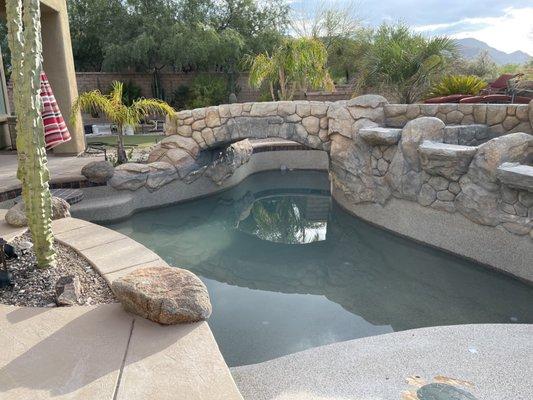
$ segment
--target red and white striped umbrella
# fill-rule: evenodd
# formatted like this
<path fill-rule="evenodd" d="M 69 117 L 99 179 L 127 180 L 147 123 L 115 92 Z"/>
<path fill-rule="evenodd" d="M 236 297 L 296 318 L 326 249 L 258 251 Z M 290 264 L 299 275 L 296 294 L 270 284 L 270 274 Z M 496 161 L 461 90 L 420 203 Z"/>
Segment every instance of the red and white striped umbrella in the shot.
<path fill-rule="evenodd" d="M 45 142 L 46 149 L 50 149 L 56 146 L 71 140 L 71 136 L 67 127 L 56 100 L 46 74 L 43 71 L 40 76 L 41 86 L 42 112 L 42 117 L 44 126 Z"/>

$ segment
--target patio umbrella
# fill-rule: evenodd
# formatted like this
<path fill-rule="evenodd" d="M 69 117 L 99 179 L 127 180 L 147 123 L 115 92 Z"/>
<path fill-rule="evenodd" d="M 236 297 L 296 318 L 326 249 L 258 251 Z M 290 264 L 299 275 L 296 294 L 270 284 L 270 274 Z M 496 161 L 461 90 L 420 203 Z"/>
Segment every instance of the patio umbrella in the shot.
<path fill-rule="evenodd" d="M 45 142 L 45 146 L 47 150 L 66 142 L 70 141 L 71 137 L 54 95 L 46 74 L 43 71 L 40 76 L 41 86 L 42 112 L 42 117 L 44 126 Z"/>

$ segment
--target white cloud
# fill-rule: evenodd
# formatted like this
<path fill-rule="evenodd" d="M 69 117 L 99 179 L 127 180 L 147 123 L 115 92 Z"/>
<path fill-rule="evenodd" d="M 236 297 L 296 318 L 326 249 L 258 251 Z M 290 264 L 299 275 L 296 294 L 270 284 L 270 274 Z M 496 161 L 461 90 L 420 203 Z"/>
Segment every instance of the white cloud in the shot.
<path fill-rule="evenodd" d="M 503 15 L 495 17 L 465 18 L 452 23 L 436 24 L 418 26 L 413 29 L 419 32 L 425 32 L 430 33 L 438 31 L 445 31 L 455 38 L 464 38 L 471 37 L 485 42 L 491 46 L 506 52 L 512 52 L 518 50 L 522 50 L 533 56 L 533 7 L 527 7 L 523 8 L 509 8 L 505 9 Z"/>

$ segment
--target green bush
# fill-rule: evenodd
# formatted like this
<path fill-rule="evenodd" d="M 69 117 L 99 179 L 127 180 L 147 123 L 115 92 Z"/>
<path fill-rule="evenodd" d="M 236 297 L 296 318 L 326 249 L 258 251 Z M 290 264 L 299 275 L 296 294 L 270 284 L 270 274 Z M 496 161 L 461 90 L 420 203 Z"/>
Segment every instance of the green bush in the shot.
<path fill-rule="evenodd" d="M 473 75 L 451 75 L 443 78 L 440 82 L 433 86 L 428 96 L 429 97 L 434 97 L 451 95 L 455 94 L 476 95 L 488 85 L 483 79 Z"/>
<path fill-rule="evenodd" d="M 227 82 L 225 78 L 213 75 L 206 75 L 199 75 L 193 79 L 190 89 L 190 94 L 188 104 L 188 108 L 198 108 L 227 103 L 229 94 Z"/>
<path fill-rule="evenodd" d="M 169 102 L 172 107 L 177 110 L 182 110 L 187 108 L 187 105 L 190 100 L 190 88 L 185 85 L 180 85 L 177 89 L 173 91 L 172 96 Z"/>

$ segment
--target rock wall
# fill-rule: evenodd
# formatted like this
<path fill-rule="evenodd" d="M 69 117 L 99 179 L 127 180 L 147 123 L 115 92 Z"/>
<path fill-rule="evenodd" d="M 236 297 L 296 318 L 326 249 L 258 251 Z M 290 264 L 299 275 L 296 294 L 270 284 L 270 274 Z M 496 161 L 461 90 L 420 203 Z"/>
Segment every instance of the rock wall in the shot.
<path fill-rule="evenodd" d="M 477 224 L 504 229 L 513 234 L 533 237 L 533 138 L 531 125 L 533 105 L 474 105 L 452 104 L 430 105 L 395 105 L 378 95 L 365 95 L 353 99 L 334 102 L 298 101 L 233 104 L 178 112 L 167 124 L 167 136 L 150 154 L 148 165 L 125 165 L 117 168 L 110 184 L 117 189 L 135 190 L 143 186 L 155 191 L 172 180 L 181 179 L 187 182 L 207 168 L 219 185 L 247 159 L 250 146 L 238 146 L 245 154 L 244 159 L 227 157 L 228 165 L 207 166 L 202 160 L 208 150 L 225 147 L 248 138 L 280 138 L 292 140 L 313 149 L 328 151 L 330 155 L 330 175 L 335 194 L 340 191 L 351 204 L 374 203 L 385 205 L 393 198 L 408 200 L 422 206 L 448 213 L 459 213 Z"/>
<path fill-rule="evenodd" d="M 436 117 L 442 120 L 446 125 L 469 124 L 483 124 L 488 126 L 490 134 L 494 137 L 507 133 L 522 132 L 529 133 L 533 133 L 533 117 L 531 114 L 531 105 L 523 104 L 454 104 L 389 104 L 384 107 L 385 117 L 385 121 L 388 126 L 395 127 L 403 127 L 409 121 L 423 116 L 430 117 Z"/>
<path fill-rule="evenodd" d="M 332 185 L 354 204 L 372 202 L 384 205 L 392 198 L 406 199 L 424 206 L 450 213 L 458 212 L 475 223 L 495 227 L 499 226 L 514 234 L 533 236 L 533 135 L 525 133 L 512 133 L 485 142 L 477 146 L 469 146 L 445 143 L 446 127 L 440 119 L 433 117 L 421 117 L 407 123 L 401 131 L 397 144 L 388 144 L 377 140 L 382 137 L 383 129 L 363 129 L 364 134 L 354 135 L 353 139 L 333 138 L 330 166 Z"/>

